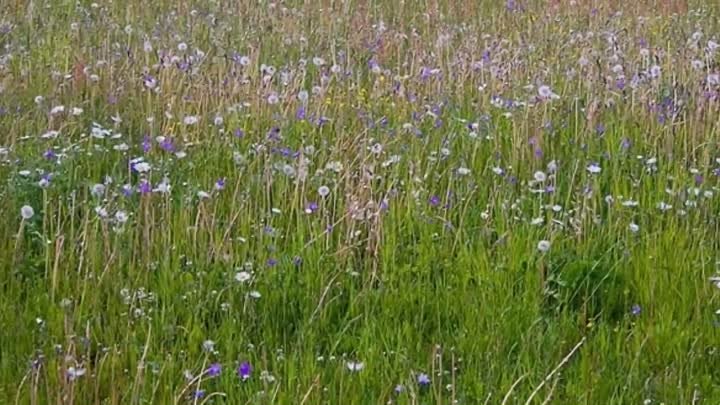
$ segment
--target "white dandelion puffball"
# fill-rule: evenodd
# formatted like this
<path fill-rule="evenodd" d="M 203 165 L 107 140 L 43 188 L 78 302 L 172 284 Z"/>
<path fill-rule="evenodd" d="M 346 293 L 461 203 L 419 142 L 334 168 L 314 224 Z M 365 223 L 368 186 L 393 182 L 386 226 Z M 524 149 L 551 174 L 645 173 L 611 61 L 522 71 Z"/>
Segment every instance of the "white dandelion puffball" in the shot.
<path fill-rule="evenodd" d="M 186 116 L 185 118 L 184 116 L 183 123 L 186 125 L 194 125 L 198 123 L 199 119 L 197 116 Z"/>
<path fill-rule="evenodd" d="M 235 280 L 241 283 L 244 283 L 248 281 L 252 278 L 252 276 L 249 272 L 245 271 L 242 271 L 235 274 Z"/>
<path fill-rule="evenodd" d="M 25 205 L 21 208 L 20 212 L 21 216 L 24 220 L 28 220 L 32 218 L 34 215 L 34 210 L 31 206 L 27 205 Z"/>

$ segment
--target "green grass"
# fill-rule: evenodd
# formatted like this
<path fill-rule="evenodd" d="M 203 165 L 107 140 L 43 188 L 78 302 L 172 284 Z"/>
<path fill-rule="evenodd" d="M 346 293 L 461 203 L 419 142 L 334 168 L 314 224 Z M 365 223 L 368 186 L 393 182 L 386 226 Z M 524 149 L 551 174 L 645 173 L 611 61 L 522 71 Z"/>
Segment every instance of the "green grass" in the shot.
<path fill-rule="evenodd" d="M 0 403 L 33 405 L 248 404 L 714 404 L 720 402 L 718 289 L 710 280 L 720 271 L 720 172 L 718 54 L 706 50 L 719 38 L 717 9 L 697 0 L 687 15 L 662 16 L 656 7 L 636 7 L 614 15 L 604 3 L 594 12 L 581 5 L 549 14 L 540 2 L 520 2 L 521 10 L 510 11 L 503 2 L 286 2 L 155 1 L 55 2 L 6 2 L 0 12 Z M 235 371 L 243 361 L 253 366 L 249 378 L 242 380 Z M 539 101 L 541 85 L 547 85 L 560 98 Z M 309 93 L 302 120 L 298 114 L 302 90 Z M 137 157 L 151 165 L 147 171 L 132 169 Z M 204 371 L 216 362 L 223 367 L 218 377 Z M 31 219 L 20 216 L 25 205 L 35 210 Z M 417 382 L 426 373 L 430 384 Z"/>

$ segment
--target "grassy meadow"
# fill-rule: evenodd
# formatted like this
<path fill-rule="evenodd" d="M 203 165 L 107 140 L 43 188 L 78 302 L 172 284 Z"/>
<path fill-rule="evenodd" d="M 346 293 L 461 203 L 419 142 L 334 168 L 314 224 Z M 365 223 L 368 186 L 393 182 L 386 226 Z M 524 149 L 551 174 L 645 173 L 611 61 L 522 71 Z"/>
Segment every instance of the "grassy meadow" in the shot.
<path fill-rule="evenodd" d="M 424 1 L 0 0 L 0 404 L 36 405 L 387 404 L 720 405 L 720 11 L 713 1 L 690 1 L 688 13 L 669 14 L 649 0 L 639 0 L 618 9 L 607 0 L 565 2 L 551 11 L 543 1 Z"/>

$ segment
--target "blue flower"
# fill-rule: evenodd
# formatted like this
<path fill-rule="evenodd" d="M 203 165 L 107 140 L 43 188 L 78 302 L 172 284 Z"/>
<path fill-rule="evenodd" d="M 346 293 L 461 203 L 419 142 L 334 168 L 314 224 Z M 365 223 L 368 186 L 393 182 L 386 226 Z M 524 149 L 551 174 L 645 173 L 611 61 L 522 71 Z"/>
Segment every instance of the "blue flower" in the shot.
<path fill-rule="evenodd" d="M 244 381 L 250 378 L 253 369 L 250 363 L 248 362 L 242 362 L 237 369 L 237 373 L 241 380 Z"/>
<path fill-rule="evenodd" d="M 420 373 L 417 377 L 417 381 L 419 386 L 424 387 L 430 385 L 431 381 L 429 376 L 428 375 L 424 373 Z"/>
<path fill-rule="evenodd" d="M 218 363 L 214 363 L 210 365 L 206 371 L 207 375 L 210 377 L 215 377 L 220 375 L 222 370 L 222 366 Z"/>

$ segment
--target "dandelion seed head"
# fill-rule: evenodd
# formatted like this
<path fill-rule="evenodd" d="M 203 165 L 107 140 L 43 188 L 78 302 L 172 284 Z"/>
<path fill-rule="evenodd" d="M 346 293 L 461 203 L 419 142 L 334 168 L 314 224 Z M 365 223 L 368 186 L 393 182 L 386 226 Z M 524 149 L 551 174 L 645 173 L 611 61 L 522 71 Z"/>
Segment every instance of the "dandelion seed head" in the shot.
<path fill-rule="evenodd" d="M 241 283 L 245 283 L 251 280 L 252 276 L 249 272 L 245 271 L 242 271 L 235 274 L 235 280 Z"/>
<path fill-rule="evenodd" d="M 30 205 L 25 205 L 21 207 L 20 212 L 21 216 L 24 220 L 28 220 L 30 219 L 35 215 L 34 210 Z"/>
<path fill-rule="evenodd" d="M 545 253 L 549 251 L 551 246 L 551 245 L 550 241 L 546 240 L 542 240 L 538 242 L 537 247 L 538 251 Z"/>

